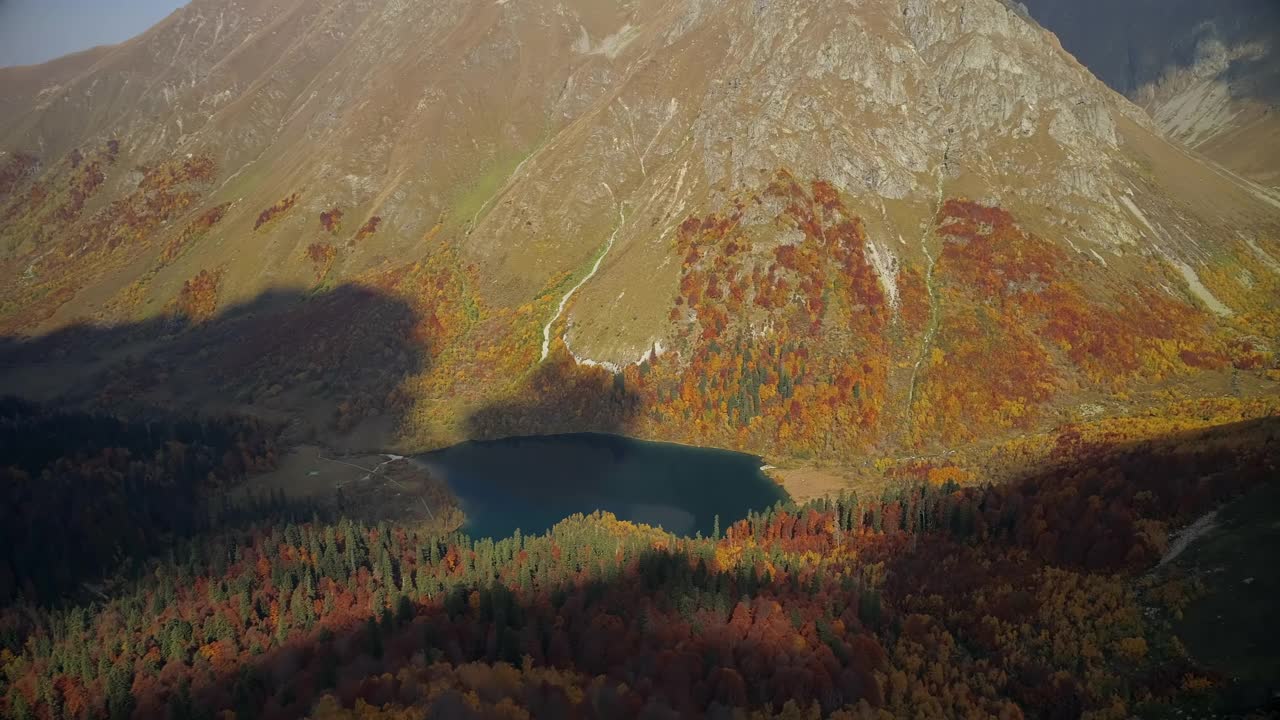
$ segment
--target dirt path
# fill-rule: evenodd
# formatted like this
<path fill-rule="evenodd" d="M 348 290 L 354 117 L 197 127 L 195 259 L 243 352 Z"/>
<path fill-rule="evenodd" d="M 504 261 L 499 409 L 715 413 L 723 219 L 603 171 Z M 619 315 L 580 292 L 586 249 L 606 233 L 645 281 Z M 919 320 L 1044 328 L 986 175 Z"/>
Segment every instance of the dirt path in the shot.
<path fill-rule="evenodd" d="M 1175 559 L 1195 542 L 1217 527 L 1217 517 L 1218 513 L 1216 510 L 1208 513 L 1198 519 L 1191 525 L 1179 532 L 1155 568 L 1158 569 Z"/>

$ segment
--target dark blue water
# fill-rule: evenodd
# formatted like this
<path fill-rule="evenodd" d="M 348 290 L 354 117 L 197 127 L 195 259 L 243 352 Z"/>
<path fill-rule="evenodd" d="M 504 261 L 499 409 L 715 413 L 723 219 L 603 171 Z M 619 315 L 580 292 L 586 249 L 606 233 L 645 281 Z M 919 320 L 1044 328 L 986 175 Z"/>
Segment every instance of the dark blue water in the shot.
<path fill-rule="evenodd" d="M 518 528 L 525 533 L 541 533 L 571 514 L 606 510 L 625 520 L 654 525 L 680 535 L 711 534 L 717 514 L 723 528 L 754 510 L 762 510 L 788 498 L 782 488 L 761 472 L 761 458 L 735 452 L 642 441 L 613 435 L 577 434 L 465 443 L 417 457 L 444 478 L 461 501 L 468 520 L 466 531 L 474 537 L 506 537 Z"/>

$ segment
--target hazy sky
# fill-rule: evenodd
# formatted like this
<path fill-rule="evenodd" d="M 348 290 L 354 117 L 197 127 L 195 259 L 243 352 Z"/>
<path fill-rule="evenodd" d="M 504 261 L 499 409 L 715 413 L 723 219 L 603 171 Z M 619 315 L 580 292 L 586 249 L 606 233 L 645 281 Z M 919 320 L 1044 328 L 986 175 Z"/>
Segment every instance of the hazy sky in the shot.
<path fill-rule="evenodd" d="M 0 66 L 38 63 L 76 51 L 99 45 L 117 43 L 139 34 L 184 4 L 187 0 L 0 0 Z"/>

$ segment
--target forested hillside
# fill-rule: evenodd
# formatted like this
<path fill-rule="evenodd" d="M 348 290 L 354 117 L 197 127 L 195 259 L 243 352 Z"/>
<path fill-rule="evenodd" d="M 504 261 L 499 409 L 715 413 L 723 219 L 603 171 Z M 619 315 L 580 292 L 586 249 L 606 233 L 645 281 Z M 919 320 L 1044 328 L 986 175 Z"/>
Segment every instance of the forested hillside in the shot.
<path fill-rule="evenodd" d="M 12 718 L 422 717 L 675 717 L 679 715 L 878 718 L 968 716 L 1125 718 L 1189 704 L 1207 707 L 1232 683 L 1189 657 L 1171 629 L 1187 591 L 1139 579 L 1169 549 L 1169 532 L 1257 484 L 1276 481 L 1280 429 L 1273 417 L 1133 443 L 1112 426 L 1102 440 L 1089 431 L 1066 434 L 1044 469 L 996 486 L 904 481 L 873 498 L 848 494 L 799 507 L 789 504 L 718 528 L 713 538 L 683 538 L 602 515 L 571 517 L 545 535 L 484 540 L 390 524 L 288 517 L 178 538 L 143 572 L 124 577 L 111 597 L 59 607 L 28 598 L 5 609 L 0 627 L 0 712 Z"/>
<path fill-rule="evenodd" d="M 245 519 L 248 508 L 229 505 L 225 494 L 251 474 L 273 465 L 278 428 L 249 418 L 128 420 L 108 415 L 59 412 L 11 398 L 0 398 L 0 537 L 0 604 L 19 597 L 51 603 L 81 590 L 81 583 L 94 583 L 124 563 L 141 560 L 169 546 L 176 539 Z M 258 518 L 284 509 L 263 507 Z"/>
<path fill-rule="evenodd" d="M 933 718 L 1162 719 L 1280 713 L 1263 648 L 1248 677 L 1218 661 L 1259 626 L 1221 627 L 1260 612 L 1261 569 L 1214 565 L 1244 534 L 1171 562 L 1216 517 L 1258 519 L 1231 511 L 1280 479 L 1280 149 L 1270 34 L 1216 20 L 1207 0 L 1035 0 L 1062 21 L 1062 43 L 1014 0 L 192 0 L 149 31 L 122 44 L 35 67 L 0 68 L 0 398 L 0 458 L 0 718 L 20 720 L 270 720 L 290 718 Z M 523 454 L 486 483 L 435 454 L 464 442 L 599 432 L 733 458 L 768 495 L 699 481 L 717 471 L 677 460 L 625 473 L 621 441 L 538 464 Z M 1126 99 L 1075 59 L 1067 28 L 1125 53 Z M 693 509 L 658 492 L 606 493 L 608 484 L 703 491 Z M 499 538 L 479 538 L 482 491 L 505 513 Z M 1255 18 L 1274 18 L 1276 0 L 1230 0 Z M 539 499 L 571 496 L 571 509 L 522 514 Z M 1095 21 L 1120 6 L 1122 20 L 1160 20 L 1142 30 Z"/>

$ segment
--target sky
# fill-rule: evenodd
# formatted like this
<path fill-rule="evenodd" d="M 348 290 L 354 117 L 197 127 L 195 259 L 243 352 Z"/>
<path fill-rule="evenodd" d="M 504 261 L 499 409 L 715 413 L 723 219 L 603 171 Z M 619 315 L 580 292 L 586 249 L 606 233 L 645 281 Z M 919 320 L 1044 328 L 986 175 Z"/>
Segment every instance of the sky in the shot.
<path fill-rule="evenodd" d="M 0 66 L 34 64 L 98 45 L 119 43 L 141 33 L 184 4 L 187 0 L 0 0 Z"/>

